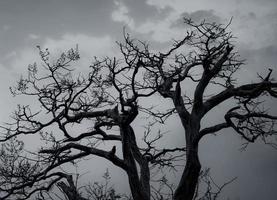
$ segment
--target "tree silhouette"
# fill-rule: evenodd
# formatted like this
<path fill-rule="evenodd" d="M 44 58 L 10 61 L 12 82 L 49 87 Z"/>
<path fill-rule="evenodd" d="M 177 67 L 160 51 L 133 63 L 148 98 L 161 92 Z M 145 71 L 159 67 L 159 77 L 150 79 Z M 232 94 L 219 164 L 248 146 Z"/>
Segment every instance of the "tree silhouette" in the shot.
<path fill-rule="evenodd" d="M 225 26 L 213 23 L 203 22 L 197 24 L 185 18 L 185 24 L 190 28 L 183 40 L 176 41 L 171 48 L 164 53 L 151 52 L 147 43 L 132 39 L 128 34 L 124 33 L 124 43 L 118 43 L 123 59 L 110 58 L 96 59 L 90 67 L 90 72 L 85 76 L 74 74 L 71 65 L 79 59 L 78 49 L 74 49 L 62 54 L 57 60 L 52 60 L 49 51 L 38 47 L 43 67 L 39 67 L 35 64 L 28 66 L 28 77 L 19 79 L 17 87 L 11 88 L 13 95 L 23 95 L 33 97 L 38 100 L 39 106 L 33 108 L 29 106 L 19 105 L 13 116 L 14 121 L 2 127 L 2 156 L 4 165 L 0 166 L 1 178 L 0 194 L 2 199 L 13 197 L 17 199 L 27 199 L 38 192 L 47 191 L 62 179 L 71 180 L 67 175 L 59 171 L 59 167 L 93 156 L 103 157 L 126 172 L 132 196 L 134 200 L 151 199 L 150 166 L 166 167 L 174 167 L 180 158 L 185 158 L 186 162 L 184 167 L 182 176 L 172 198 L 175 200 L 196 199 L 198 181 L 200 176 L 201 166 L 198 156 L 198 145 L 203 136 L 231 128 L 248 142 L 254 142 L 259 138 L 274 146 L 270 136 L 276 134 L 275 121 L 277 117 L 268 113 L 264 106 L 264 101 L 267 96 L 277 97 L 277 83 L 271 78 L 272 70 L 265 76 L 259 75 L 260 81 L 240 86 L 236 81 L 236 72 L 243 66 L 244 61 L 240 59 L 233 45 L 234 36 L 228 30 L 229 25 Z M 148 136 L 153 130 L 153 122 L 148 125 L 143 138 L 145 143 L 143 148 L 137 144 L 136 133 L 131 125 L 140 113 L 154 118 L 156 123 L 166 123 L 166 119 L 173 115 L 178 115 L 184 130 L 185 143 L 183 147 L 169 148 L 165 147 L 160 149 L 156 144 L 162 135 L 159 131 L 154 139 Z M 30 156 L 21 155 L 22 144 L 14 138 L 32 134 L 39 135 L 45 144 L 38 151 Z M 214 109 L 219 105 L 232 99 L 228 111 L 222 113 L 222 121 L 209 127 L 202 127 L 201 121 Z M 141 100 L 147 98 L 155 98 L 159 96 L 171 100 L 173 106 L 158 110 L 154 107 L 146 105 Z M 98 142 L 106 141 L 113 145 L 110 150 Z M 71 186 L 60 186 L 65 191 Z M 207 194 L 212 194 L 210 189 Z"/>
<path fill-rule="evenodd" d="M 28 105 L 19 105 L 13 116 L 14 121 L 2 126 L 3 158 L 11 161 L 1 166 L 1 199 L 7 199 L 14 195 L 16 199 L 27 199 L 38 192 L 50 190 L 55 183 L 59 183 L 60 179 L 66 179 L 68 183 L 70 179 L 66 173 L 61 172 L 59 168 L 68 164 L 74 164 L 81 159 L 97 156 L 106 159 L 126 172 L 128 179 L 133 199 L 150 199 L 150 172 L 149 165 L 174 167 L 172 162 L 179 158 L 179 154 L 174 155 L 171 153 L 178 152 L 183 153 L 186 149 L 177 147 L 173 149 L 167 148 L 159 149 L 152 145 L 162 137 L 160 133 L 153 139 L 148 138 L 150 129 L 145 130 L 144 141 L 148 144 L 146 148 L 139 148 L 136 142 L 135 134 L 131 124 L 138 114 L 139 107 L 137 103 L 138 98 L 153 95 L 152 91 L 141 92 L 135 88 L 135 77 L 138 70 L 132 70 L 132 66 L 122 67 L 116 59 L 105 58 L 101 61 L 95 59 L 88 76 L 74 75 L 70 64 L 79 59 L 79 54 L 77 48 L 64 53 L 56 60 L 51 60 L 49 49 L 43 50 L 38 46 L 40 56 L 43 63 L 40 69 L 37 64 L 29 65 L 27 77 L 19 80 L 17 86 L 11 89 L 12 94 L 36 97 L 39 105 L 33 109 Z M 32 134 L 39 136 L 44 143 L 38 151 L 26 156 L 22 151 L 23 145 L 14 138 Z M 125 83 L 118 81 L 117 76 L 125 76 L 131 71 L 130 78 Z M 57 185 L 66 192 L 73 188 L 72 184 L 68 187 L 63 184 Z M 111 142 L 114 146 L 109 149 L 104 145 L 100 145 L 102 141 Z M 71 191 L 67 196 L 78 197 L 77 191 Z M 129 91 L 137 90 L 131 97 L 125 95 Z M 117 143 L 121 144 L 121 152 L 117 153 Z M 8 144 L 13 148 L 7 148 Z"/>
<path fill-rule="evenodd" d="M 143 61 L 142 68 L 146 71 L 145 75 L 148 79 L 154 91 L 156 91 L 163 97 L 172 100 L 174 107 L 167 112 L 150 112 L 161 122 L 174 112 L 178 114 L 184 129 L 184 133 L 186 144 L 186 165 L 181 179 L 174 195 L 174 199 L 178 200 L 185 199 L 192 199 L 194 194 L 201 167 L 198 155 L 198 145 L 201 139 L 206 135 L 215 133 L 227 128 L 231 128 L 241 136 L 247 143 L 256 141 L 259 137 L 266 143 L 276 147 L 269 136 L 276 135 L 276 122 L 277 116 L 271 115 L 265 107 L 264 101 L 266 96 L 277 97 L 277 84 L 271 77 L 272 70 L 264 77 L 259 74 L 260 82 L 241 85 L 237 84 L 235 74 L 244 64 L 235 50 L 233 43 L 234 38 L 231 33 L 227 31 L 229 25 L 225 26 L 213 23 L 203 22 L 196 24 L 189 19 L 185 19 L 185 23 L 192 28 L 182 40 L 176 41 L 172 48 L 166 53 L 150 54 L 147 45 L 137 46 L 127 35 L 124 49 L 128 52 L 136 51 L 139 56 L 139 60 Z M 232 100 L 230 109 L 226 112 L 222 113 L 222 121 L 209 127 L 201 127 L 201 122 L 203 118 L 209 116 L 209 112 L 221 104 L 230 100 Z M 194 90 L 191 95 L 185 93 L 193 86 Z M 189 53 L 184 54 L 185 50 Z"/>

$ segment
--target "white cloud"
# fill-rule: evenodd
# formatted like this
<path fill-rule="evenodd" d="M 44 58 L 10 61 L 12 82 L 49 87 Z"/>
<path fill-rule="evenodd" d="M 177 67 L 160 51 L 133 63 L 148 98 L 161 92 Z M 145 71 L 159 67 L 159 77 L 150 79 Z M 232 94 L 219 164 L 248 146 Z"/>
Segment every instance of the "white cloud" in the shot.
<path fill-rule="evenodd" d="M 137 27 L 134 31 L 141 34 L 150 34 L 150 36 L 151 40 L 159 42 L 165 42 L 170 41 L 173 39 L 177 39 L 181 37 L 182 33 L 178 30 L 176 32 L 176 28 L 171 28 L 172 21 L 170 17 L 167 18 L 163 20 L 156 20 L 154 21 L 150 20 L 144 23 Z"/>
<path fill-rule="evenodd" d="M 174 0 L 170 1 L 164 0 L 147 0 L 146 3 L 150 6 L 155 6 L 158 10 L 162 10 L 170 8 L 171 11 L 166 15 L 158 19 L 154 20 L 150 19 L 141 25 L 136 27 L 135 31 L 144 34 L 150 34 L 151 39 L 158 42 L 165 42 L 170 41 L 173 39 L 181 39 L 186 32 L 182 27 L 183 26 L 177 27 L 172 25 L 177 23 L 185 12 L 189 14 L 198 11 L 206 11 L 210 14 L 211 7 L 209 1 L 209 4 L 205 3 L 205 1 L 193 1 Z M 212 15 L 216 16 L 219 14 L 215 11 Z"/>
<path fill-rule="evenodd" d="M 115 3 L 117 7 L 116 10 L 113 11 L 111 16 L 113 21 L 118 22 L 124 23 L 133 33 L 137 33 L 141 34 L 150 35 L 149 39 L 160 42 L 165 42 L 172 39 L 177 35 L 178 35 L 178 31 L 174 30 L 170 27 L 171 24 L 180 17 L 179 13 L 173 12 L 166 16 L 166 18 L 154 19 L 149 19 L 143 23 L 139 24 L 137 24 L 133 18 L 129 15 L 130 13 L 128 7 L 125 5 L 123 0 L 116 0 Z M 161 6 L 161 10 L 165 7 Z M 143 15 L 143 10 L 142 13 Z"/>
<path fill-rule="evenodd" d="M 24 47 L 26 48 L 21 49 L 16 52 L 9 54 L 12 55 L 8 58 L 10 59 L 9 61 L 7 57 L 7 62 L 8 62 L 11 69 L 15 74 L 20 74 L 26 70 L 28 65 L 33 63 L 38 60 L 38 52 L 36 48 Z"/>
<path fill-rule="evenodd" d="M 124 23 L 124 24 L 129 26 L 132 30 L 135 26 L 134 19 L 129 16 L 128 17 L 129 10 L 127 6 L 123 3 L 123 1 L 118 0 L 114 2 L 117 7 L 117 9 L 112 12 L 111 16 L 113 21 L 120 22 Z"/>
<path fill-rule="evenodd" d="M 186 31 L 180 27 L 173 27 L 170 25 L 176 23 L 184 12 L 188 14 L 204 11 L 214 10 L 213 14 L 222 20 L 222 22 L 227 24 L 233 16 L 233 20 L 230 28 L 239 43 L 246 45 L 250 48 L 259 48 L 267 46 L 273 43 L 276 43 L 277 39 L 276 35 L 277 31 L 276 20 L 272 20 L 277 16 L 277 6 L 268 6 L 273 1 L 265 0 L 263 5 L 257 1 L 253 2 L 249 0 L 241 1 L 214 0 L 207 2 L 203 0 L 192 1 L 176 0 L 169 1 L 165 0 L 146 0 L 146 2 L 149 6 L 153 6 L 160 10 L 166 9 L 170 8 L 171 12 L 169 14 L 158 19 L 149 19 L 139 26 L 135 26 L 132 30 L 142 34 L 148 34 L 153 41 L 164 42 L 174 39 L 180 39 Z"/>
<path fill-rule="evenodd" d="M 81 34 L 65 34 L 59 39 L 47 38 L 44 43 L 40 45 L 42 49 L 48 48 L 50 52 L 54 59 L 58 57 L 61 53 L 66 51 L 71 48 L 75 48 L 77 44 L 79 50 L 81 58 L 78 63 L 83 69 L 88 68 L 92 61 L 94 56 L 101 57 L 108 56 L 112 56 L 116 54 L 115 47 L 116 46 L 112 38 L 108 36 L 104 36 L 98 37 Z M 5 56 L 5 62 L 9 63 L 9 65 L 14 76 L 18 77 L 26 71 L 29 64 L 33 64 L 34 62 L 41 63 L 39 56 L 37 47 L 24 47 L 26 48 L 19 49 L 15 52 L 10 53 Z"/>
<path fill-rule="evenodd" d="M 111 56 L 116 54 L 115 48 L 116 46 L 112 38 L 108 36 L 104 36 L 98 37 L 81 34 L 66 34 L 59 39 L 47 38 L 43 44 L 41 44 L 41 48 L 48 48 L 54 57 L 62 52 L 66 51 L 71 48 L 76 46 L 78 43 L 80 52 L 81 59 L 77 66 L 83 69 L 80 71 L 85 71 L 85 69 L 88 69 L 94 56 L 104 57 L 102 56 Z M 1 121 L 7 121 L 9 115 L 16 106 L 17 102 L 11 95 L 9 91 L 9 86 L 14 86 L 16 82 L 20 76 L 26 74 L 28 65 L 37 62 L 40 67 L 41 61 L 39 57 L 38 50 L 36 47 L 24 47 L 26 48 L 17 49 L 16 51 L 12 51 L 6 55 L 4 61 L 0 62 L 0 74 L 2 75 L 0 79 L 0 88 L 2 92 L 2 99 L 0 105 L 2 109 L 2 113 L 0 115 Z M 31 103 L 21 98 L 21 103 L 26 104 Z M 7 107 L 4 105 L 10 105 Z"/>
<path fill-rule="evenodd" d="M 277 44 L 277 24 L 276 20 L 271 20 L 277 17 L 277 10 L 274 12 L 270 12 L 265 14 L 261 13 L 257 14 L 253 18 L 251 12 L 247 13 L 240 12 L 234 18 L 233 22 L 230 27 L 236 37 L 238 42 L 245 47 L 247 47 L 251 49 L 257 49 L 266 47 L 275 44 Z"/>
<path fill-rule="evenodd" d="M 9 25 L 5 25 L 2 27 L 4 31 L 7 31 L 11 29 L 11 26 Z"/>
<path fill-rule="evenodd" d="M 39 35 L 33 34 L 29 34 L 28 37 L 29 39 L 34 40 L 39 39 L 41 37 Z"/>
<path fill-rule="evenodd" d="M 172 7 L 172 5 L 174 5 L 178 2 L 175 0 L 170 1 L 166 0 L 146 0 L 146 3 L 149 5 L 155 6 L 159 9 L 163 9 L 167 7 Z"/>
<path fill-rule="evenodd" d="M 45 42 L 42 46 L 44 48 L 48 48 L 50 52 L 59 53 L 63 52 L 71 48 L 75 48 L 77 44 L 82 58 L 92 58 L 95 56 L 101 57 L 104 56 L 112 56 L 115 52 L 114 48 L 115 44 L 112 38 L 108 35 L 99 37 L 82 34 L 64 34 L 61 39 L 59 39 L 47 38 Z"/>
<path fill-rule="evenodd" d="M 168 14 L 160 17 L 161 18 L 156 18 L 148 19 L 144 22 L 138 25 L 135 20 L 130 15 L 129 8 L 125 5 L 123 0 L 118 0 L 115 2 L 117 9 L 112 12 L 112 20 L 117 22 L 121 22 L 128 26 L 131 30 L 136 33 L 148 35 L 151 40 L 159 42 L 167 42 L 173 39 L 179 39 L 183 37 L 183 34 L 180 28 L 170 26 L 175 23 L 185 11 L 190 12 L 195 10 L 199 10 L 199 3 L 184 2 L 183 0 L 174 0 L 170 1 L 164 0 L 147 0 L 146 2 L 149 6 L 153 6 L 157 8 L 157 10 L 161 11 L 165 9 L 170 8 L 171 10 Z M 205 11 L 205 2 L 200 9 Z"/>
<path fill-rule="evenodd" d="M 12 51 L 3 56 L 3 60 L 5 60 L 3 61 L 11 59 L 16 57 L 17 54 L 16 51 Z"/>

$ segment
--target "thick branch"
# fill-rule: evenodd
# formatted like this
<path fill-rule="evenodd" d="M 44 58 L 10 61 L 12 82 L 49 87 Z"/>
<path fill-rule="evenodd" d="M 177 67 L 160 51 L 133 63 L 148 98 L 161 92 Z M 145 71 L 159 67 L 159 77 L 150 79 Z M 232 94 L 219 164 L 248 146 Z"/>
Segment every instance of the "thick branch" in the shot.
<path fill-rule="evenodd" d="M 202 115 L 203 107 L 203 98 L 204 92 L 205 90 L 212 78 L 220 72 L 222 68 L 224 63 L 228 60 L 228 57 L 232 50 L 232 48 L 230 48 L 227 46 L 225 50 L 223 51 L 225 51 L 219 60 L 215 63 L 213 67 L 209 64 L 211 63 L 207 63 L 203 61 L 203 69 L 204 67 L 203 73 L 201 79 L 196 88 L 194 94 L 194 100 L 193 111 L 191 111 L 197 113 L 200 111 Z"/>
<path fill-rule="evenodd" d="M 215 133 L 222 130 L 222 129 L 229 128 L 230 126 L 229 124 L 225 122 L 226 123 L 222 123 L 209 127 L 203 129 L 199 132 L 198 141 L 205 135 Z"/>
<path fill-rule="evenodd" d="M 274 93 L 277 93 L 272 89 L 277 89 L 277 83 L 269 82 L 259 82 L 261 83 L 256 83 L 243 85 L 236 88 L 228 88 L 225 90 L 207 100 L 204 104 L 205 112 L 206 113 L 221 103 L 232 97 L 242 97 L 248 99 L 253 99 L 259 96 L 264 92 L 268 92 L 270 95 Z"/>
<path fill-rule="evenodd" d="M 117 166 L 125 170 L 126 170 L 126 166 L 124 162 L 119 158 L 113 154 L 107 151 L 101 150 L 96 148 L 84 146 L 79 144 L 71 143 L 69 143 L 57 149 L 44 149 L 39 152 L 41 153 L 50 154 L 54 154 L 62 152 L 67 150 L 74 149 L 78 150 L 94 155 L 105 158 L 110 161 Z"/>

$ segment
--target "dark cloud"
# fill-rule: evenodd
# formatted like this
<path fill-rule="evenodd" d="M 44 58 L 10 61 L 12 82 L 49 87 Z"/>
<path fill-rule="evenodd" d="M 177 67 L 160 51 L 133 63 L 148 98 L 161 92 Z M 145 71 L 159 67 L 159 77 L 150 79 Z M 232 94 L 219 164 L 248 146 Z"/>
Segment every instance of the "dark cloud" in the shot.
<path fill-rule="evenodd" d="M 113 1 L 105 0 L 100 1 L 92 0 L 93 1 L 85 0 L 81 2 L 70 0 L 61 0 L 57 1 L 53 0 L 46 1 L 40 0 L 31 0 L 21 1 L 12 0 L 8 1 L 0 1 L 0 28 L 5 29 L 0 36 L 0 43 L 7 48 L 0 48 L 0 54 L 12 51 L 21 46 L 30 45 L 29 43 L 26 43 L 26 39 L 32 34 L 40 36 L 41 41 L 34 41 L 37 43 L 32 45 L 36 46 L 39 42 L 43 43 L 43 39 L 47 37 L 58 39 L 67 33 L 75 34 L 79 33 L 92 34 L 95 36 L 100 36 L 104 33 L 109 33 L 112 35 L 122 32 L 122 28 L 110 20 L 111 13 L 115 7 Z"/>
<path fill-rule="evenodd" d="M 192 19 L 195 23 L 199 23 L 205 19 L 208 22 L 222 23 L 222 19 L 217 15 L 216 15 L 214 10 L 197 10 L 197 11 L 189 13 L 187 12 L 182 13 L 180 17 L 176 22 L 172 24 L 172 27 L 176 27 L 183 26 L 183 19 L 185 18 Z"/>

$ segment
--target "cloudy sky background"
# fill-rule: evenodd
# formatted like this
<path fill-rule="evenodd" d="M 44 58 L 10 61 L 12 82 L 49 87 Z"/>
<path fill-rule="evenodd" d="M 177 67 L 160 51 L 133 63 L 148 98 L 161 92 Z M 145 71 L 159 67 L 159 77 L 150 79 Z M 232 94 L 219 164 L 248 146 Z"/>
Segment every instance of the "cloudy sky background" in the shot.
<path fill-rule="evenodd" d="M 11 97 L 9 89 L 27 68 L 28 64 L 32 63 L 38 59 L 37 45 L 47 48 L 52 52 L 59 52 L 74 47 L 78 44 L 82 59 L 79 68 L 87 69 L 93 56 L 119 55 L 115 41 L 122 40 L 123 25 L 125 26 L 130 34 L 135 37 L 150 43 L 153 48 L 164 49 L 175 39 L 181 39 L 186 32 L 182 22 L 182 17 L 190 17 L 196 21 L 200 21 L 204 18 L 221 23 L 227 23 L 233 17 L 230 29 L 237 38 L 236 45 L 243 58 L 247 59 L 247 67 L 241 72 L 245 72 L 242 76 L 244 82 L 249 82 L 256 77 L 256 72 L 267 73 L 266 68 L 270 67 L 277 71 L 276 63 L 277 47 L 277 0 L 236 0 L 232 1 L 224 0 L 196 0 L 192 1 L 180 0 L 114 0 L 84 0 L 80 1 L 68 0 L 26 0 L 22 1 L 12 0 L 0 0 L 0 89 L 1 93 L 0 110 L 0 122 L 8 121 L 8 117 L 19 100 Z M 212 174 L 218 183 L 223 183 L 234 177 L 239 178 L 225 190 L 224 196 L 228 196 L 232 199 L 263 199 L 272 200 L 277 198 L 276 184 L 277 180 L 277 162 L 276 151 L 270 147 L 259 144 L 250 145 L 246 151 L 240 152 L 242 141 L 229 130 L 228 133 L 220 136 L 210 136 L 203 141 L 200 150 L 200 154 L 203 167 L 211 167 Z M 95 171 L 99 173 L 104 172 L 103 168 Z M 122 174 L 115 174 L 115 181 Z"/>

